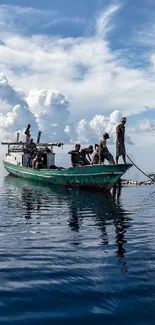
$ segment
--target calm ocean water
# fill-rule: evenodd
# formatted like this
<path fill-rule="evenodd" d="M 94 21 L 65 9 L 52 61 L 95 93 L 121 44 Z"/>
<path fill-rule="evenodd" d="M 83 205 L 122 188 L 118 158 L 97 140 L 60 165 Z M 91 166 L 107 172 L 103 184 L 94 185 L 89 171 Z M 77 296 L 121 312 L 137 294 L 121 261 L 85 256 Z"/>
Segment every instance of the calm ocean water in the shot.
<path fill-rule="evenodd" d="M 0 324 L 82 324 L 91 324 L 95 325 L 106 324 L 131 324 L 140 325 L 147 324 L 154 325 L 155 313 L 155 186 L 137 187 L 129 187 L 123 188 L 120 198 L 102 195 L 103 193 L 84 190 L 69 189 L 61 187 L 51 188 L 20 179 L 3 175 L 1 166 L 0 191 L 0 234 L 1 238 L 0 245 Z"/>

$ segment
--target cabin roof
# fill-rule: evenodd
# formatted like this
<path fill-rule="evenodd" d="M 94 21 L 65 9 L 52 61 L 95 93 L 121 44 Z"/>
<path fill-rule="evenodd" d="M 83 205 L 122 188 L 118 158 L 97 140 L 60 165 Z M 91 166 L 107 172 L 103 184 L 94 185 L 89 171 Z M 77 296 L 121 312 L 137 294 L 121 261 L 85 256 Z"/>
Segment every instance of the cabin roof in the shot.
<path fill-rule="evenodd" d="M 42 147 L 55 146 L 61 147 L 63 144 L 64 143 L 49 143 L 43 142 L 45 143 L 36 143 L 36 146 L 39 147 L 44 146 Z M 25 144 L 25 142 L 19 142 L 15 141 L 17 142 L 3 142 L 0 144 L 5 145 L 9 145 L 7 146 L 11 145 L 24 146 Z"/>

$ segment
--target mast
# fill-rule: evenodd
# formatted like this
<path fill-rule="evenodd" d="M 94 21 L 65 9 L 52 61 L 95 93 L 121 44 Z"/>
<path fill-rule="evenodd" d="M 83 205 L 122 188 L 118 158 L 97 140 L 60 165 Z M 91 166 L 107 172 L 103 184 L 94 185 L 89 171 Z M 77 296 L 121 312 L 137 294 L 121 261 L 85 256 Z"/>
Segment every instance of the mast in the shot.
<path fill-rule="evenodd" d="M 19 142 L 19 131 L 17 134 L 17 142 Z"/>
<path fill-rule="evenodd" d="M 39 131 L 38 134 L 37 140 L 37 144 L 39 144 L 41 135 L 41 131 Z"/>

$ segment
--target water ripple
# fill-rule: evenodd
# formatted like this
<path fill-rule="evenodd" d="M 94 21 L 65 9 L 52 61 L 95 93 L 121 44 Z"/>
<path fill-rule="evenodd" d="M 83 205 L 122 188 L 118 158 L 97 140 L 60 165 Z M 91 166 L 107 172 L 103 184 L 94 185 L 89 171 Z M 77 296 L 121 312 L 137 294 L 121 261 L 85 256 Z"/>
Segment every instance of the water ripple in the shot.
<path fill-rule="evenodd" d="M 104 195 L 100 192 L 62 188 L 56 187 L 50 188 L 7 176 L 0 180 L 0 206 L 0 279 L 0 318 L 1 324 L 60 324 L 76 324 L 80 322 L 90 324 L 132 324 L 154 324 L 155 282 L 155 221 L 154 217 L 155 205 L 155 194 L 154 187 L 140 188 L 124 188 L 120 198 Z"/>

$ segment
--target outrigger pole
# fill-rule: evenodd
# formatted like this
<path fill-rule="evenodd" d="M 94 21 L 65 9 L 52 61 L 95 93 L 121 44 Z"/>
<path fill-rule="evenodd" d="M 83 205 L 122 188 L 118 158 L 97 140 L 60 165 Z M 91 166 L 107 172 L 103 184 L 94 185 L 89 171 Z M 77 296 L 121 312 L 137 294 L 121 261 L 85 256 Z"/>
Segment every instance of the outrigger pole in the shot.
<path fill-rule="evenodd" d="M 46 146 L 56 146 L 60 147 L 63 146 L 63 143 L 59 142 L 61 143 L 48 143 L 44 142 L 46 143 L 37 143 L 37 147 Z M 16 145 L 20 146 L 21 145 L 25 145 L 25 142 L 19 142 L 15 141 L 17 142 L 3 142 L 0 144 L 5 145 Z"/>

